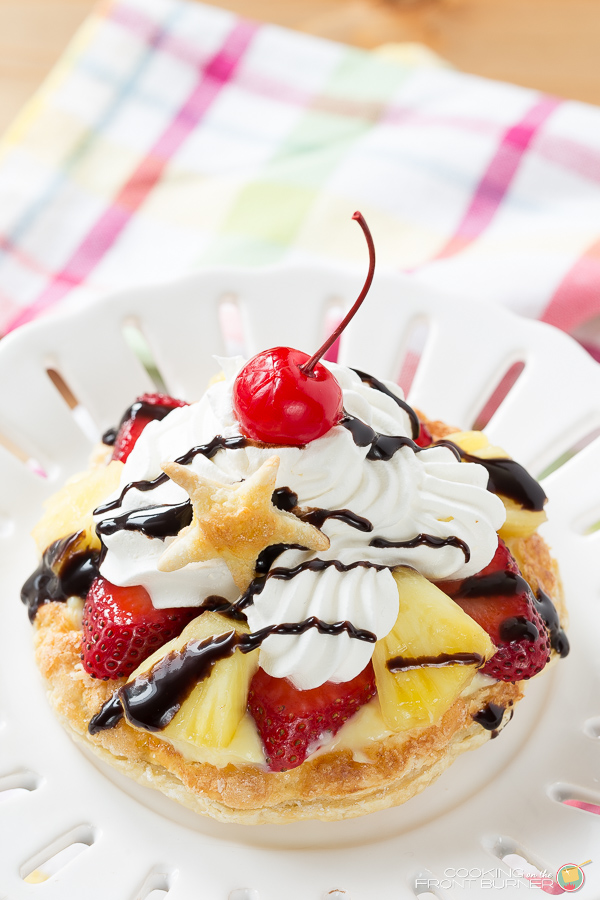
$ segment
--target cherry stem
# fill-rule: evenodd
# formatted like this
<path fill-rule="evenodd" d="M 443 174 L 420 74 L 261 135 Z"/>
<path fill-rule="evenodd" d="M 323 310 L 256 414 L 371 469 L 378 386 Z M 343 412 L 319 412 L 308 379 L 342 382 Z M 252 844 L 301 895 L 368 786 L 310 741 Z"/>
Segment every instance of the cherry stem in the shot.
<path fill-rule="evenodd" d="M 339 337 L 361 306 L 372 284 L 375 267 L 375 249 L 373 239 L 368 226 L 362 214 L 357 210 L 351 218 L 357 221 L 363 230 L 367 242 L 369 253 L 369 270 L 363 287 L 356 301 L 345 317 L 335 330 L 311 358 L 299 368 L 306 376 L 311 377 L 314 368 L 321 358 Z"/>

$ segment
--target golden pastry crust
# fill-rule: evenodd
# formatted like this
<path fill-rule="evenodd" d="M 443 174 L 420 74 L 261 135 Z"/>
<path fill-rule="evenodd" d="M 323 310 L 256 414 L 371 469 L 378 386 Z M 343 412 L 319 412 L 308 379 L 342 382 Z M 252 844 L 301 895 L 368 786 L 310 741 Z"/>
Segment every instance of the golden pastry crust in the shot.
<path fill-rule="evenodd" d="M 49 687 L 49 698 L 58 715 L 71 732 L 104 759 L 147 786 L 155 787 L 188 807 L 222 821 L 250 824 L 318 819 L 329 821 L 358 816 L 404 802 L 435 780 L 462 752 L 480 746 L 492 735 L 473 720 L 473 714 L 492 702 L 510 709 L 523 695 L 522 684 L 497 682 L 458 699 L 437 725 L 388 737 L 362 749 L 361 756 L 369 762 L 355 762 L 349 749 L 328 751 L 285 773 L 273 773 L 254 765 L 220 767 L 187 760 L 168 743 L 149 733 L 134 729 L 123 720 L 114 728 L 92 736 L 87 732 L 88 722 L 124 680 L 105 682 L 88 677 L 80 661 L 81 632 L 67 605 L 60 603 L 42 605 L 36 618 L 35 637 L 37 663 Z"/>

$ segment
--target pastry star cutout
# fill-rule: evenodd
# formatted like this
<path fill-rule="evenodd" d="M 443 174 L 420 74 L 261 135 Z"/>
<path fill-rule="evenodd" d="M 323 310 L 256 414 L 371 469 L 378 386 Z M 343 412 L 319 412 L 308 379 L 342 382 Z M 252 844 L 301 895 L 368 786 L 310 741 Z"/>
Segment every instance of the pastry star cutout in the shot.
<path fill-rule="evenodd" d="M 315 551 L 328 549 L 329 540 L 320 530 L 302 521 L 293 514 L 278 509 L 271 502 L 280 461 L 276 455 L 268 459 L 249 479 L 233 485 L 218 483 L 200 475 L 188 467 L 172 462 L 163 464 L 163 471 L 189 494 L 193 508 L 193 521 L 182 530 L 158 560 L 159 571 L 174 571 L 190 563 L 222 558 L 228 567 L 235 583 L 244 592 L 255 576 L 256 560 L 261 551 L 270 545 L 282 543 L 296 544 Z"/>

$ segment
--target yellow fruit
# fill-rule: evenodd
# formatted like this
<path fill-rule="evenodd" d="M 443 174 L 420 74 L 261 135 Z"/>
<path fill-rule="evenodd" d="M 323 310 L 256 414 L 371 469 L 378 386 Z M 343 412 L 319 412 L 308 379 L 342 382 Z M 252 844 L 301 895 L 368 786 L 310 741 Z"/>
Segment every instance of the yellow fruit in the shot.
<path fill-rule="evenodd" d="M 258 667 L 258 649 L 244 655 L 237 649 L 230 657 L 215 663 L 209 676 L 197 684 L 167 727 L 160 732 L 160 736 L 174 743 L 187 742 L 197 747 L 216 748 L 227 748 L 233 740 L 246 712 L 249 684 Z M 183 649 L 187 643 L 230 632 L 234 629 L 241 633 L 249 633 L 245 623 L 229 619 L 217 613 L 205 612 L 189 623 L 178 637 L 164 645 L 145 661 L 132 675 L 129 680 L 148 670 L 171 651 Z"/>
<path fill-rule="evenodd" d="M 477 431 L 468 431 L 464 432 L 456 432 L 449 435 L 445 438 L 458 446 L 467 453 L 482 458 L 510 458 L 508 453 L 503 449 L 497 446 L 491 445 L 488 438 L 483 432 Z"/>
<path fill-rule="evenodd" d="M 525 509 L 515 501 L 503 495 L 498 495 L 506 507 L 506 520 L 499 532 L 500 537 L 505 541 L 514 538 L 527 537 L 534 533 L 537 529 L 547 518 L 545 511 L 533 511 Z M 471 455 L 484 459 L 511 458 L 501 447 L 490 445 L 487 437 L 483 432 L 471 431 L 469 432 L 459 432 L 449 435 L 447 439 L 458 445 L 462 449 Z"/>
<path fill-rule="evenodd" d="M 515 538 L 526 538 L 533 534 L 541 524 L 547 520 L 547 516 L 544 510 L 538 511 L 529 510 L 522 508 L 520 504 L 505 496 L 500 496 L 503 502 L 507 513 L 505 522 L 499 532 L 500 537 L 505 541 Z"/>
<path fill-rule="evenodd" d="M 40 554 L 53 542 L 76 532 L 85 531 L 85 546 L 94 549 L 100 549 L 100 542 L 93 527 L 92 512 L 99 504 L 118 488 L 123 462 L 111 461 L 109 465 L 104 467 L 96 467 L 91 470 L 73 477 L 56 493 L 45 502 L 45 513 L 31 532 Z"/>
<path fill-rule="evenodd" d="M 373 663 L 383 719 L 390 730 L 398 732 L 421 726 L 428 726 L 438 721 L 472 679 L 477 671 L 477 665 L 455 664 L 437 668 L 430 666 L 391 673 L 387 661 L 400 656 L 412 659 L 459 653 L 477 654 L 486 660 L 494 654 L 496 649 L 485 631 L 452 600 L 438 588 L 413 569 L 401 568 L 394 572 L 399 594 L 399 614 L 393 629 L 385 638 L 377 642 L 373 658 Z"/>

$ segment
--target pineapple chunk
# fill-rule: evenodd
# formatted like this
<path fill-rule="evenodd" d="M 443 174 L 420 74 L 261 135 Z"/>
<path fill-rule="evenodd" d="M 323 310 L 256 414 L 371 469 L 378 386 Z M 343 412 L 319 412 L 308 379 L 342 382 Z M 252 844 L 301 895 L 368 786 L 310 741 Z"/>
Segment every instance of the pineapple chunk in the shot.
<path fill-rule="evenodd" d="M 438 668 L 424 667 L 393 673 L 387 667 L 387 661 L 398 656 L 413 658 L 437 656 L 441 654 L 470 653 L 478 654 L 486 660 L 494 654 L 496 649 L 486 632 L 451 599 L 433 584 L 413 569 L 401 568 L 394 572 L 399 594 L 399 615 L 391 632 L 376 644 L 373 663 L 383 719 L 390 730 L 397 732 L 436 723 L 473 678 L 477 670 L 475 665 L 451 665 Z"/>
<path fill-rule="evenodd" d="M 96 467 L 91 470 L 73 477 L 56 493 L 45 502 L 45 513 L 33 529 L 32 535 L 41 555 L 52 542 L 74 533 L 85 531 L 85 546 L 99 550 L 101 545 L 94 528 L 92 518 L 93 510 L 112 493 L 116 490 L 119 484 L 123 463 L 119 461 L 112 461 L 107 467 Z"/>
<path fill-rule="evenodd" d="M 547 520 L 547 516 L 544 510 L 538 511 L 534 511 L 522 508 L 520 504 L 505 496 L 501 496 L 506 509 L 506 520 L 499 532 L 500 537 L 505 541 L 515 538 L 526 538 L 533 534 L 541 524 Z"/>
<path fill-rule="evenodd" d="M 177 745 L 183 742 L 202 748 L 226 749 L 233 740 L 245 716 L 250 682 L 258 667 L 259 649 L 243 655 L 238 649 L 229 657 L 214 664 L 210 676 L 197 684 L 170 723 L 160 732 L 160 736 Z M 130 680 L 147 671 L 170 652 L 182 650 L 189 641 L 201 640 L 235 630 L 247 634 L 249 630 L 244 622 L 233 621 L 217 613 L 205 612 L 189 623 L 180 635 L 163 646 L 153 654 L 131 675 Z"/>
<path fill-rule="evenodd" d="M 446 439 L 459 446 L 462 450 L 471 455 L 477 456 L 481 458 L 510 458 L 508 453 L 503 449 L 497 446 L 491 445 L 488 438 L 483 432 L 477 431 L 467 431 L 465 432 L 458 432 L 447 435 Z"/>
<path fill-rule="evenodd" d="M 547 518 L 545 511 L 534 511 L 525 509 L 517 502 L 503 495 L 498 495 L 504 504 L 506 511 L 506 520 L 499 532 L 500 537 L 505 541 L 514 538 L 524 538 L 532 535 Z M 457 445 L 466 452 L 481 459 L 500 458 L 511 458 L 502 448 L 490 444 L 486 435 L 482 432 L 471 431 L 469 432 L 459 432 L 449 435 L 448 439 Z"/>

